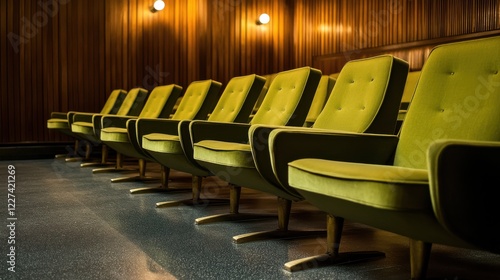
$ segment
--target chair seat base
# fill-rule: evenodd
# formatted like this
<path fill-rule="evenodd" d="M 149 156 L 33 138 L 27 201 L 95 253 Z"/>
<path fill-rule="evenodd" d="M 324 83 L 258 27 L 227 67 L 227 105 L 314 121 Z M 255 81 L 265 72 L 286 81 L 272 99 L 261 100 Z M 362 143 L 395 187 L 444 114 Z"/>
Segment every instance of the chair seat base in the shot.
<path fill-rule="evenodd" d="M 156 187 L 149 187 L 135 188 L 130 190 L 130 194 L 135 194 L 154 193 L 162 193 L 181 192 L 190 192 L 192 188 L 171 188 L 162 186 L 158 186 Z"/>
<path fill-rule="evenodd" d="M 197 200 L 189 199 L 186 199 L 182 200 L 170 201 L 160 202 L 156 203 L 156 207 L 159 208 L 163 208 L 177 206 L 183 205 L 188 206 L 197 206 L 218 205 L 224 205 L 229 204 L 229 200 L 225 199 L 200 199 L 196 201 Z"/>
<path fill-rule="evenodd" d="M 239 244 L 248 242 L 265 240 L 278 239 L 286 239 L 301 238 L 321 236 L 326 236 L 326 230 L 300 231 L 302 230 L 291 230 L 275 229 L 277 230 L 267 231 L 255 232 L 233 236 L 233 243 Z"/>
<path fill-rule="evenodd" d="M 365 251 L 361 252 L 350 252 L 340 253 L 336 255 L 330 254 L 325 254 L 308 257 L 288 262 L 284 265 L 284 269 L 291 272 L 320 267 L 342 264 L 352 263 L 379 259 L 385 257 L 385 253 L 376 251 Z"/>
<path fill-rule="evenodd" d="M 87 163 L 82 163 L 81 162 L 80 167 L 102 167 L 115 166 L 116 164 L 116 162 L 104 162 L 106 163 L 100 162 L 85 162 Z"/>
<path fill-rule="evenodd" d="M 112 183 L 129 182 L 144 182 L 159 181 L 160 179 L 159 177 L 155 177 L 139 175 L 134 175 L 136 176 L 122 177 L 110 179 Z"/>
<path fill-rule="evenodd" d="M 67 162 L 74 162 L 81 161 L 84 159 L 81 157 L 66 157 L 65 160 Z"/>
<path fill-rule="evenodd" d="M 63 159 L 69 158 L 72 156 L 68 154 L 56 154 L 55 157 L 56 159 L 60 159 L 65 158 Z"/>
<path fill-rule="evenodd" d="M 99 173 L 104 173 L 111 172 L 109 173 L 126 172 L 137 172 L 138 170 L 138 168 L 118 168 L 115 166 L 113 167 L 97 168 L 92 170 L 92 171 L 94 174 Z"/>
<path fill-rule="evenodd" d="M 199 218 L 195 219 L 195 224 L 204 224 L 216 222 L 231 221 L 257 220 L 273 218 L 277 218 L 277 216 L 275 215 L 266 214 L 246 213 L 226 213 L 224 214 L 220 214 Z"/>

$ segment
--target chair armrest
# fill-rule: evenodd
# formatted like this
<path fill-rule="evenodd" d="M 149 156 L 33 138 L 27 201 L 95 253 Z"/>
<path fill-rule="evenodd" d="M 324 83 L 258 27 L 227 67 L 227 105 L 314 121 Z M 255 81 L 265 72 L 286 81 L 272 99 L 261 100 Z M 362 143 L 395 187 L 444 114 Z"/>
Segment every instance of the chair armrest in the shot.
<path fill-rule="evenodd" d="M 273 171 L 282 186 L 288 187 L 288 163 L 294 160 L 304 158 L 314 158 L 331 160 L 375 164 L 391 164 L 393 160 L 394 155 L 399 138 L 394 135 L 359 133 L 348 133 L 340 131 L 322 130 L 302 128 L 304 129 L 276 129 L 269 135 L 271 160 Z"/>
<path fill-rule="evenodd" d="M 65 119 L 65 121 L 68 117 L 68 113 L 62 112 L 52 112 L 51 114 L 51 118 L 60 119 Z"/>
<path fill-rule="evenodd" d="M 91 113 L 75 112 L 68 112 L 68 119 L 69 119 L 71 123 L 78 122 L 83 122 L 92 123 L 92 120 L 95 113 Z"/>
<path fill-rule="evenodd" d="M 200 121 L 192 121 L 189 127 L 192 140 L 193 143 L 197 143 L 204 140 L 211 140 L 231 142 L 240 143 L 249 143 L 248 134 L 248 129 L 250 128 L 250 124 L 242 123 L 228 123 L 220 122 L 204 121 L 198 120 Z"/>
<path fill-rule="evenodd" d="M 473 245 L 489 251 L 500 253 L 500 231 L 496 225 L 500 211 L 499 199 L 500 195 L 500 178 L 498 174 L 500 170 L 500 142 L 494 142 L 459 140 L 448 140 L 434 141 L 429 148 L 428 153 L 430 192 L 433 206 L 437 219 L 447 230 Z"/>
<path fill-rule="evenodd" d="M 142 140 L 143 136 L 153 133 L 159 133 L 173 135 L 178 135 L 179 120 L 163 119 L 155 119 L 141 118 L 137 120 L 135 135 L 137 135 L 137 139 L 139 144 L 142 150 Z M 130 130 L 129 133 L 130 135 Z"/>
<path fill-rule="evenodd" d="M 137 117 L 133 116 L 125 116 L 107 115 L 103 115 L 100 124 L 101 122 L 101 129 L 109 127 L 127 128 L 127 121 L 131 119 L 137 119 Z M 94 122 L 96 121 L 95 119 Z"/>
<path fill-rule="evenodd" d="M 272 168 L 271 157 L 269 146 L 269 136 L 271 132 L 276 129 L 289 129 L 300 130 L 303 128 L 297 127 L 275 126 L 266 125 L 258 124 L 251 126 L 248 132 L 249 136 L 253 159 L 257 169 L 261 175 L 268 181 L 276 185 L 281 185 L 277 179 L 274 173 Z"/>

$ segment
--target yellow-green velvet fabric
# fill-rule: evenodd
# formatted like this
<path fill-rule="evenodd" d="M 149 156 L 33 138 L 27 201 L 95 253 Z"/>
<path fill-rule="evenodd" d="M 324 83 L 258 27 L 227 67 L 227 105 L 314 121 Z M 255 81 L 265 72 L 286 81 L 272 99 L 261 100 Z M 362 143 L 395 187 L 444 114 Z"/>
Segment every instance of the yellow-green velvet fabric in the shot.
<path fill-rule="evenodd" d="M 116 107 L 115 105 L 120 98 L 121 93 L 122 94 L 126 94 L 125 90 L 117 89 L 112 91 L 105 104 L 100 112 L 100 114 L 113 114 L 117 113 L 112 111 L 115 109 L 120 107 L 122 103 L 120 103 L 120 106 Z"/>
<path fill-rule="evenodd" d="M 156 86 L 150 94 L 146 103 L 140 113 L 139 118 L 156 118 L 162 114 L 164 106 L 169 99 L 171 93 L 176 85 L 172 84 L 170 85 L 160 86 Z M 168 111 L 167 114 L 171 114 Z M 168 116 L 163 116 L 166 117 Z"/>
<path fill-rule="evenodd" d="M 330 94 L 329 89 L 332 83 L 336 81 L 328 75 L 323 75 L 320 80 L 315 95 L 306 118 L 306 123 L 314 124 L 314 123 L 324 107 L 327 100 Z"/>
<path fill-rule="evenodd" d="M 171 119 L 176 120 L 180 120 L 193 119 L 193 118 L 202 106 L 208 90 L 213 82 L 212 80 L 205 80 L 203 81 L 195 81 L 191 83 L 184 94 L 180 103 L 174 114 Z"/>
<path fill-rule="evenodd" d="M 312 127 L 317 128 L 355 132 L 363 132 L 367 130 L 382 105 L 386 94 L 372 94 L 381 92 L 385 93 L 389 84 L 391 72 L 391 68 L 393 65 L 394 58 L 390 56 L 381 56 L 377 59 L 370 58 L 353 61 L 344 65 L 337 79 L 334 87 L 325 107 L 330 108 L 320 114 Z"/>
<path fill-rule="evenodd" d="M 500 103 L 500 55 L 491 55 L 499 53 L 500 37 L 496 37 L 467 42 L 467 44 L 457 43 L 436 47 L 422 69 L 420 79 L 409 109 L 401 128 L 400 143 L 397 148 L 394 165 L 425 169 L 427 165 L 425 154 L 431 142 L 438 139 L 454 139 L 496 141 L 500 138 L 500 115 L 498 107 Z"/>
<path fill-rule="evenodd" d="M 146 98 L 147 91 L 141 88 L 134 88 L 129 91 L 123 101 L 116 115 L 119 116 L 123 116 L 127 115 L 130 111 L 137 111 L 137 108 L 133 108 L 139 104 L 144 104 L 144 102 L 136 99 L 141 98 Z M 92 122 L 74 122 L 71 127 L 72 132 L 80 134 L 86 136 L 90 137 L 94 141 L 99 139 L 94 139 L 94 130 Z"/>
<path fill-rule="evenodd" d="M 107 142 L 107 141 L 114 142 L 127 142 L 131 141 L 129 139 L 128 132 L 126 128 L 113 127 L 109 127 L 107 128 L 101 129 L 101 133 L 100 137 L 102 141 Z"/>
<path fill-rule="evenodd" d="M 207 121 L 220 122 L 234 122 L 237 118 L 241 119 L 242 118 L 237 116 L 240 114 L 244 106 L 247 106 L 245 112 L 247 119 L 253 105 L 248 102 L 249 101 L 255 102 L 257 95 L 257 90 L 261 88 L 264 81 L 262 77 L 252 74 L 233 78 L 228 82 L 216 106 Z M 175 154 L 183 154 L 184 152 L 180 140 L 180 136 L 176 135 L 163 134 L 159 133 L 154 133 L 143 136 L 143 142 L 142 147 L 147 150 L 158 153 Z M 190 137 L 189 135 L 185 135 L 182 137 Z"/>
<path fill-rule="evenodd" d="M 138 117 L 139 118 L 156 118 L 162 114 L 165 105 L 169 99 L 172 92 L 177 87 L 180 91 L 180 87 L 174 84 L 170 85 L 160 86 L 155 87 L 148 97 L 147 101 Z M 115 127 L 111 126 L 109 127 L 105 127 L 101 129 L 101 134 L 100 136 L 102 141 L 121 142 L 130 142 L 127 129 L 126 127 Z"/>
<path fill-rule="evenodd" d="M 173 154 L 183 154 L 183 150 L 180 141 L 180 137 L 177 135 L 173 135 L 158 133 L 152 133 L 143 136 L 142 146 L 145 150 L 164 153 Z"/>
<path fill-rule="evenodd" d="M 310 70 L 310 68 L 305 67 L 282 72 L 281 72 L 275 76 L 259 109 L 251 120 L 251 124 L 285 125 L 292 116 L 301 98 L 307 83 Z"/>
<path fill-rule="evenodd" d="M 94 133 L 93 129 L 93 125 L 92 123 L 82 122 L 76 122 L 72 124 L 72 131 L 76 133 L 88 135 L 93 135 Z"/>
<path fill-rule="evenodd" d="M 69 129 L 69 123 L 67 119 L 60 119 L 52 118 L 54 119 L 49 119 L 47 122 L 47 128 L 52 129 Z"/>
<path fill-rule="evenodd" d="M 229 122 L 233 122 L 243 106 L 245 105 L 245 101 L 248 95 L 252 85 L 256 79 L 256 75 L 249 75 L 245 76 L 237 77 L 231 79 L 227 85 L 216 106 L 209 116 L 208 121 Z"/>
<path fill-rule="evenodd" d="M 487 38 L 443 45 L 434 48 L 428 58 L 421 72 L 417 86 L 402 128 L 393 166 L 376 166 L 305 158 L 289 163 L 289 183 L 297 190 L 312 204 L 334 215 L 391 231 L 424 242 L 448 244 L 457 246 L 472 247 L 439 224 L 434 210 L 442 208 L 435 194 L 434 186 L 429 183 L 428 173 L 437 171 L 428 169 L 429 155 L 433 150 L 428 148 L 434 143 L 449 139 L 468 142 L 481 141 L 500 141 L 500 114 L 498 108 L 500 101 L 500 37 Z M 448 196 L 439 198 L 452 203 L 457 197 L 458 192 L 450 191 Z M 464 203 L 476 203 L 476 207 L 481 208 L 481 202 L 464 200 Z M 484 211 L 483 215 L 491 215 Z"/>
<path fill-rule="evenodd" d="M 225 166 L 248 168 L 255 168 L 252 157 L 250 145 L 246 144 L 237 143 L 221 141 L 205 140 L 197 143 L 194 152 L 194 158 L 205 161 Z"/>
<path fill-rule="evenodd" d="M 143 108 L 138 108 L 140 110 L 135 110 L 133 109 L 138 109 L 133 107 L 137 100 L 138 101 L 137 98 L 146 99 L 147 97 L 146 93 L 148 92 L 144 89 L 140 88 L 132 88 L 127 94 L 120 107 L 120 108 L 116 114 L 118 116 L 122 116 L 129 115 L 130 110 L 131 111 L 138 111 L 137 116 Z M 143 99 L 142 102 L 138 102 L 136 103 L 139 104 L 144 104 Z"/>
<path fill-rule="evenodd" d="M 332 161 L 317 159 L 301 159 L 290 163 L 289 174 L 290 184 L 303 190 L 322 194 L 326 196 L 331 196 L 378 208 L 406 211 L 431 207 L 428 183 L 428 172 L 423 170 L 400 167 Z"/>
<path fill-rule="evenodd" d="M 122 90 L 118 89 L 112 91 L 106 102 L 100 112 L 101 114 L 105 114 L 114 113 L 116 112 L 112 112 L 116 106 L 117 102 L 120 97 L 121 94 L 126 94 L 126 92 Z M 47 121 L 47 128 L 52 129 L 70 130 L 71 128 L 68 119 L 54 118 L 52 118 Z"/>
<path fill-rule="evenodd" d="M 261 124 L 281 126 L 286 125 L 293 116 L 306 89 L 307 84 L 310 79 L 310 75 L 316 75 L 321 73 L 317 70 L 307 67 L 303 67 L 276 74 L 259 109 L 252 119 L 250 124 Z M 255 168 L 253 161 L 250 144 L 235 143 L 222 141 L 205 140 L 199 142 L 194 145 L 194 158 L 200 161 L 214 163 L 224 166 L 238 167 Z"/>

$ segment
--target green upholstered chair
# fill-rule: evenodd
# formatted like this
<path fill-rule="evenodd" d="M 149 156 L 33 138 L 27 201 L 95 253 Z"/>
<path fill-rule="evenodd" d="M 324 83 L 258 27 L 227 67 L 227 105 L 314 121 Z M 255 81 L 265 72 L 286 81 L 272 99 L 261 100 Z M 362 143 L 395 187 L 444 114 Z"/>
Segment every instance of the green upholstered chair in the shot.
<path fill-rule="evenodd" d="M 407 74 L 408 75 L 406 83 L 401 102 L 400 109 L 398 115 L 398 119 L 395 132 L 396 131 L 398 134 L 400 129 L 406 115 L 409 106 L 413 97 L 414 92 L 420 76 L 421 71 L 412 71 Z"/>
<path fill-rule="evenodd" d="M 312 126 L 323 109 L 327 101 L 335 83 L 336 79 L 335 79 L 328 75 L 323 75 L 320 81 L 318 86 L 313 100 L 306 118 L 304 126 L 308 127 Z"/>
<path fill-rule="evenodd" d="M 56 155 L 56 158 L 65 157 L 69 160 L 74 159 L 80 159 L 77 157 L 75 157 L 76 153 L 79 149 L 79 140 L 84 140 L 80 136 L 76 134 L 71 131 L 71 124 L 73 120 L 73 116 L 78 112 L 72 111 L 66 113 L 62 112 L 51 112 L 51 118 L 47 120 L 47 128 L 67 135 L 75 138 L 75 146 L 73 152 L 69 155 Z M 115 89 L 117 90 L 112 91 L 105 103 L 103 107 L 99 113 L 104 114 L 116 114 L 122 103 L 126 95 L 126 91 L 119 89 Z M 86 155 L 88 156 L 89 152 L 87 150 Z"/>
<path fill-rule="evenodd" d="M 278 73 L 274 78 L 259 109 L 250 122 L 245 124 L 210 122 L 192 122 L 190 126 L 192 141 L 194 145 L 194 159 L 202 166 L 208 170 L 214 175 L 221 178 L 229 183 L 231 209 L 229 214 L 223 214 L 196 220 L 197 224 L 212 221 L 254 218 L 262 216 L 252 214 L 238 213 L 239 198 L 242 186 L 246 186 L 247 181 L 246 170 L 254 167 L 250 157 L 249 161 L 250 148 L 248 132 L 251 125 L 260 124 L 279 126 L 293 126 L 302 127 L 322 75 L 320 71 L 309 67 L 303 67 Z M 240 180 L 233 181 L 236 177 Z"/>
<path fill-rule="evenodd" d="M 139 160 L 139 174 L 136 176 L 131 176 L 111 179 L 112 182 L 144 181 L 158 178 L 146 177 L 146 161 L 155 161 L 149 154 L 142 149 L 142 137 L 138 137 L 137 132 L 137 121 L 144 119 L 156 119 L 169 118 L 174 104 L 181 92 L 182 88 L 176 85 L 169 85 L 155 88 L 148 99 L 148 101 L 138 118 L 130 119 L 109 116 L 102 118 L 101 140 L 107 145 L 122 154 Z M 207 115 L 212 111 L 219 97 L 219 92 L 221 87 L 221 83 L 211 80 L 193 82 L 189 85 L 172 119 L 206 119 Z M 173 101 L 171 106 L 164 107 L 168 99 Z"/>
<path fill-rule="evenodd" d="M 170 168 L 180 171 L 192 174 L 192 198 L 183 200 L 163 202 L 156 203 L 157 207 L 162 207 L 182 204 L 193 205 L 198 205 L 199 203 L 203 177 L 211 176 L 210 172 L 198 164 L 193 158 L 193 152 L 189 128 L 190 120 L 174 119 L 169 120 L 139 120 L 137 128 L 138 133 L 138 137 L 142 137 L 142 147 L 159 163 L 163 166 L 166 173 L 162 178 L 165 178 L 160 187 L 132 189 L 130 193 L 141 193 L 155 191 L 169 191 L 167 179 Z M 225 122 L 248 123 L 250 114 L 259 95 L 265 83 L 265 79 L 257 75 L 253 74 L 251 75 L 241 76 L 232 78 L 226 86 L 215 108 L 208 119 L 211 122 Z M 211 200 L 211 202 L 220 202 L 220 200 Z M 208 202 L 205 198 L 202 203 Z"/>
<path fill-rule="evenodd" d="M 263 75 L 262 75 L 266 80 L 264 85 L 254 105 L 250 119 L 251 119 L 256 112 L 257 112 L 263 101 L 267 92 L 272 81 L 276 75 L 276 73 L 271 74 Z"/>
<path fill-rule="evenodd" d="M 407 62 L 389 55 L 384 55 L 364 59 L 354 60 L 345 64 L 337 79 L 329 98 L 322 111 L 312 127 L 300 129 L 306 131 L 333 131 L 355 133 L 376 133 L 393 134 L 396 123 L 398 111 L 409 67 Z M 304 144 L 300 142 L 290 142 L 276 148 L 277 152 L 285 154 L 280 162 L 274 161 L 270 152 L 268 137 L 272 130 L 280 128 L 263 125 L 253 125 L 249 131 L 251 148 L 245 156 L 250 163 L 241 171 L 246 177 L 230 179 L 244 186 L 278 196 L 278 228 L 273 230 L 239 235 L 233 237 L 233 241 L 237 243 L 274 238 L 306 237 L 325 233 L 324 231 L 310 230 L 288 230 L 292 201 L 303 201 L 303 197 L 289 186 L 287 180 L 288 162 L 296 158 L 286 156 L 290 155 L 297 156 L 292 150 L 296 150 Z M 274 174 L 275 170 L 279 174 L 279 178 Z"/>
<path fill-rule="evenodd" d="M 498 109 L 500 102 L 500 36 L 442 45 L 434 48 L 425 63 L 410 106 L 402 126 L 399 138 L 395 136 L 327 133 L 311 135 L 274 130 L 272 145 L 277 148 L 284 143 L 301 141 L 300 147 L 316 147 L 310 156 L 302 152 L 302 158 L 289 163 L 289 184 L 309 202 L 328 214 L 327 254 L 288 263 L 284 267 L 292 271 L 306 267 L 331 264 L 348 259 L 350 253 L 338 253 L 344 219 L 361 223 L 404 236 L 410 239 L 411 279 L 425 279 L 432 243 L 500 252 L 499 233 L 494 216 L 498 211 L 498 173 L 499 167 L 500 115 Z"/>
<path fill-rule="evenodd" d="M 100 120 L 104 115 L 108 115 L 110 114 L 84 113 L 79 112 L 74 114 L 72 118 L 71 127 L 72 133 L 73 133 L 86 140 L 87 147 L 87 151 L 91 151 L 91 146 L 95 146 L 102 145 L 101 165 L 108 165 L 107 161 L 108 153 L 107 146 L 103 145 L 99 138 L 100 127 L 94 127 L 95 122 L 100 125 Z M 144 89 L 140 88 L 134 88 L 127 93 L 115 115 L 122 116 L 128 115 L 131 116 L 137 116 L 142 109 L 147 99 L 148 92 Z M 83 168 L 88 164 L 93 165 L 93 163 L 82 163 Z"/>

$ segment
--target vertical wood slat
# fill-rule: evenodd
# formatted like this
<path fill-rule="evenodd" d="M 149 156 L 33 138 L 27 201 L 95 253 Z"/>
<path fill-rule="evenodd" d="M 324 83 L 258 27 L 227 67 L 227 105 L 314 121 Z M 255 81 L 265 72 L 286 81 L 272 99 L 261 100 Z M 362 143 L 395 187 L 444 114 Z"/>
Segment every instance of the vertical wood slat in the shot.
<path fill-rule="evenodd" d="M 7 49 L 10 48 L 10 41 L 8 36 L 7 27 L 7 7 L 8 1 L 0 1 L 0 34 L 1 38 L 7 38 L 6 42 L 0 42 L 0 92 L 1 90 L 0 99 L 1 104 L 8 104 L 8 75 L 7 71 L 8 67 L 7 57 Z M 0 136 L 0 142 L 7 142 L 8 138 L 5 128 L 5 125 L 8 121 L 8 111 L 4 109 L 4 105 L 0 111 L 0 122 L 2 129 Z"/>
<path fill-rule="evenodd" d="M 166 10 L 153 14 L 148 10 L 154 0 L 98 0 L 76 1 L 41 0 L 41 3 L 58 4 L 54 15 L 50 14 L 39 4 L 40 0 L 5 0 L 0 3 L 0 30 L 3 39 L 0 49 L 1 114 L 0 139 L 1 143 L 66 141 L 70 138 L 46 130 L 46 120 L 51 112 L 72 110 L 99 111 L 109 93 L 116 88 L 129 89 L 136 86 L 152 87 L 161 83 L 177 83 L 185 88 L 194 80 L 212 78 L 225 83 L 234 76 L 252 73 L 266 74 L 316 63 L 313 58 L 327 54 L 341 54 L 344 59 L 321 66 L 325 73 L 341 67 L 348 57 L 359 55 L 364 49 L 499 29 L 500 0 L 475 1 L 459 0 L 380 1 L 358 0 L 281 0 L 275 1 L 253 0 L 165 0 Z M 410 52 L 395 52 L 407 57 L 413 67 L 423 64 L 430 48 L 423 48 Z M 27 36 L 16 53 L 8 37 L 9 33 Z M 271 15 L 271 24 L 258 27 L 255 22 L 262 11 Z M 30 31 L 26 23 L 34 24 L 35 29 Z M 44 24 L 36 24 L 36 19 Z"/>

